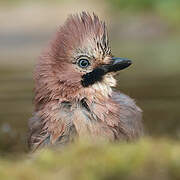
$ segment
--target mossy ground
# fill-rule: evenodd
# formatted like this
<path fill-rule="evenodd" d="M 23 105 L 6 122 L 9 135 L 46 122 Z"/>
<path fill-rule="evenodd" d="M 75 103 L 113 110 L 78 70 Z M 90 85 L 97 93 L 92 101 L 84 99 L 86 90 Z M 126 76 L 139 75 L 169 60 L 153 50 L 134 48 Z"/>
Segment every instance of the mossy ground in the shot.
<path fill-rule="evenodd" d="M 91 179 L 95 180 L 102 179 L 121 179 L 125 180 L 138 179 L 156 179 L 161 180 L 172 179 L 176 180 L 180 179 L 180 143 L 178 142 L 166 139 L 155 140 L 151 139 L 143 139 L 134 143 L 124 143 L 110 144 L 104 143 L 96 144 L 80 142 L 72 144 L 60 150 L 43 150 L 31 155 L 26 155 L 14 161 L 0 158 L 0 176 L 2 180 L 36 180 L 41 179 L 45 180 L 49 179 L 53 180 L 60 179 L 78 180 Z"/>

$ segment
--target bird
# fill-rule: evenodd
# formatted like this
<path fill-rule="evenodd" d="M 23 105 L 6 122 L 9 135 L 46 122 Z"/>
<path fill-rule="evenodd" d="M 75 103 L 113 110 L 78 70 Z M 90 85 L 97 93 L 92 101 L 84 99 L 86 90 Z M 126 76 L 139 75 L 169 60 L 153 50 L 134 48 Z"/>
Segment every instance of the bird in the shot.
<path fill-rule="evenodd" d="M 109 43 L 109 39 L 106 25 L 95 13 L 91 14 L 87 12 L 78 13 L 70 15 L 62 26 L 60 26 L 53 38 L 38 60 L 34 72 L 34 80 L 35 84 L 34 93 L 34 111 L 32 116 L 28 122 L 29 129 L 28 142 L 29 146 L 32 151 L 46 147 L 60 146 L 64 146 L 82 137 L 87 137 L 95 141 L 101 139 L 109 142 L 124 141 L 132 141 L 138 139 L 143 135 L 142 115 L 142 110 L 136 104 L 134 100 L 120 91 L 116 90 L 116 82 L 115 75 L 120 71 L 130 66 L 133 62 L 126 58 L 118 58 L 112 55 L 111 49 Z"/>

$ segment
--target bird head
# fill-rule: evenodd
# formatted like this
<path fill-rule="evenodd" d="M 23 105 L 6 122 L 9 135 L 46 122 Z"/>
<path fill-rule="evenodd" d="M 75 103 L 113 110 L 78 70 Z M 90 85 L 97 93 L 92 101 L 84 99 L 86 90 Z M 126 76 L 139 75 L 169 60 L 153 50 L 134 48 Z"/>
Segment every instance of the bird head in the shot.
<path fill-rule="evenodd" d="M 100 21 L 98 17 L 94 14 L 92 16 L 85 12 L 83 12 L 79 15 L 71 15 L 66 21 L 64 25 L 60 27 L 50 45 L 40 58 L 36 67 L 35 74 L 35 104 L 38 105 L 52 100 L 65 101 L 69 101 L 78 100 L 84 98 L 94 98 L 96 95 L 102 98 L 106 98 L 111 95 L 111 87 L 116 85 L 116 82 L 113 76 L 119 71 L 127 67 L 131 64 L 131 61 L 125 58 L 115 58 L 112 54 L 109 45 L 107 30 L 104 22 Z"/>

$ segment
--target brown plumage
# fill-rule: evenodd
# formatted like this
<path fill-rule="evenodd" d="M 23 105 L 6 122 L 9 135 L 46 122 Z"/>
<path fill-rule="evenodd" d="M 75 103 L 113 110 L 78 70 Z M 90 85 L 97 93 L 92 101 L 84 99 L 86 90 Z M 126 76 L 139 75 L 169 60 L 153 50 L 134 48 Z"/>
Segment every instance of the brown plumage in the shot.
<path fill-rule="evenodd" d="M 34 77 L 35 81 L 35 96 L 34 100 L 35 106 L 35 111 L 33 116 L 29 121 L 30 135 L 28 141 L 31 149 L 35 150 L 41 147 L 52 145 L 61 145 L 70 142 L 76 137 L 86 136 L 94 139 L 103 138 L 111 141 L 120 140 L 130 140 L 135 139 L 142 134 L 141 114 L 141 110 L 131 98 L 119 92 L 112 91 L 111 87 L 113 87 L 117 84 L 113 76 L 117 73 L 116 72 L 127 67 L 131 64 L 130 60 L 119 58 L 115 58 L 112 56 L 108 41 L 108 37 L 105 24 L 95 15 L 91 16 L 87 13 L 83 12 L 82 14 L 70 16 L 65 23 L 59 30 L 46 51 L 40 58 L 36 66 Z"/>

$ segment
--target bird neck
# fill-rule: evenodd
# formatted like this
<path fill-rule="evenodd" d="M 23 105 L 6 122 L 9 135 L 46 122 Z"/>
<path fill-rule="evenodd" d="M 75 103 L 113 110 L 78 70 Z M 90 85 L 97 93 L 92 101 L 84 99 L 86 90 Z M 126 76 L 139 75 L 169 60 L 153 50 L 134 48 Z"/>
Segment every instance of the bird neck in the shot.
<path fill-rule="evenodd" d="M 100 96 L 100 99 L 109 99 L 107 98 L 111 97 L 112 93 L 112 87 L 115 87 L 116 85 L 116 81 L 113 76 L 112 74 L 109 74 L 105 75 L 102 81 L 98 82 L 97 82 L 94 84 L 89 88 L 92 94 L 94 100 L 95 98 L 99 99 Z M 88 97 L 90 96 L 87 96 L 87 99 L 89 99 Z"/>

